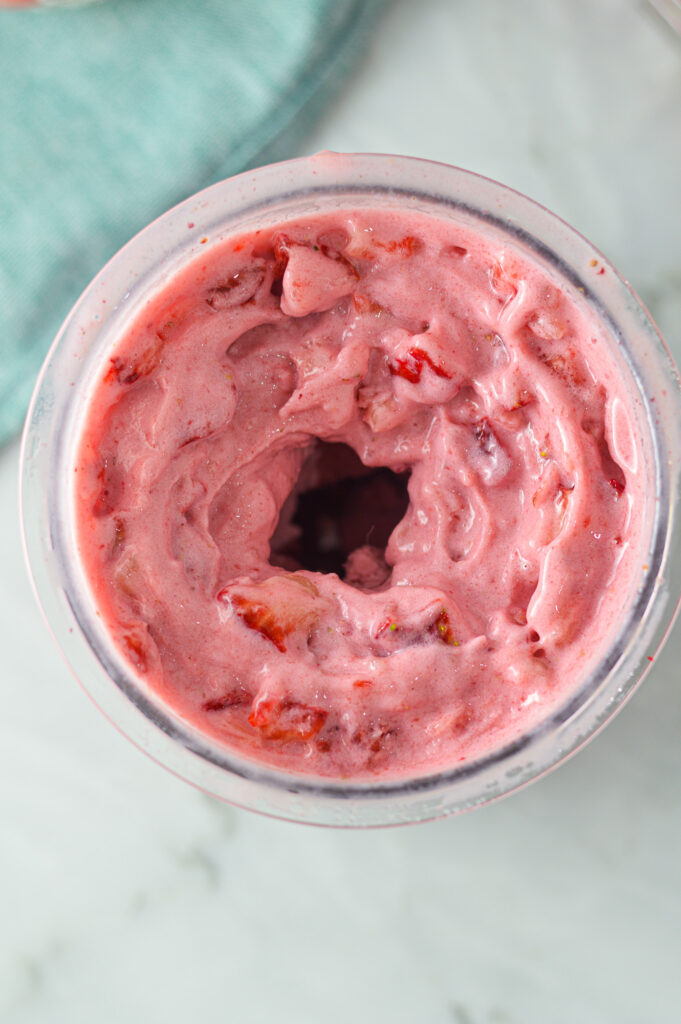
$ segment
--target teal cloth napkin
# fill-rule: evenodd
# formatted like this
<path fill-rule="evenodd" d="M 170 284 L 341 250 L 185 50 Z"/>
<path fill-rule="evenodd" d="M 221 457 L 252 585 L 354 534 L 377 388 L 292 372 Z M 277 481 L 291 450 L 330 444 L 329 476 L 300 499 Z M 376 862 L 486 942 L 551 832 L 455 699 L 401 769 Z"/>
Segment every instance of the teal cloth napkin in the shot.
<path fill-rule="evenodd" d="M 19 429 L 41 360 L 73 302 L 106 260 L 139 229 L 167 208 L 206 185 L 256 164 L 295 155 L 301 135 L 335 90 L 368 37 L 383 0 L 110 0 L 86 8 L 0 10 L 0 311 L 0 444 Z"/>

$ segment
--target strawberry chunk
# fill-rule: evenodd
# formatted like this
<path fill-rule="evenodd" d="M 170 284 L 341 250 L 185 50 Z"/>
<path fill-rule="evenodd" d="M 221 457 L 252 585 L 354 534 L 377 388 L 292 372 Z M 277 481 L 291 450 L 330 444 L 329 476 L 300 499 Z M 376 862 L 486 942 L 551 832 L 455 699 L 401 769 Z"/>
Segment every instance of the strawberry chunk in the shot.
<path fill-rule="evenodd" d="M 231 601 L 236 613 L 249 628 L 258 632 L 273 644 L 280 652 L 286 652 L 286 647 L 284 641 L 285 631 L 277 620 L 273 612 L 267 605 L 256 603 L 238 595 L 233 595 Z"/>
<path fill-rule="evenodd" d="M 325 723 L 328 713 L 325 709 L 299 703 L 288 698 L 261 700 L 254 704 L 248 718 L 249 724 L 260 732 L 260 735 L 267 739 L 285 743 L 308 741 L 318 734 Z"/>
<path fill-rule="evenodd" d="M 399 376 L 411 383 L 416 383 L 420 381 L 424 365 L 428 366 L 437 376 L 446 379 L 451 379 L 451 375 L 442 364 L 435 362 L 425 350 L 418 347 L 412 347 L 404 358 L 396 357 L 388 364 L 391 375 Z"/>
<path fill-rule="evenodd" d="M 98 518 L 105 517 L 115 510 L 123 499 L 125 488 L 125 480 L 120 470 L 113 459 L 106 458 L 97 474 L 97 480 L 100 488 L 92 508 L 94 516 Z"/>
<path fill-rule="evenodd" d="M 434 621 L 429 627 L 428 632 L 446 644 L 453 646 L 459 646 L 452 630 L 447 610 L 443 607 Z"/>
<path fill-rule="evenodd" d="M 146 673 L 148 670 L 148 653 L 146 645 L 139 631 L 131 630 L 130 632 L 124 633 L 121 637 L 127 656 L 140 673 Z"/>
<path fill-rule="evenodd" d="M 115 554 L 124 544 L 126 537 L 126 531 L 125 522 L 118 517 L 114 519 L 114 533 L 112 547 L 112 554 Z"/>
<path fill-rule="evenodd" d="M 386 309 L 370 297 L 361 293 L 355 293 L 353 296 L 353 307 L 355 311 L 361 314 L 370 313 L 379 316 L 387 312 Z"/>
<path fill-rule="evenodd" d="M 151 343 L 140 355 L 135 358 L 112 357 L 110 361 L 110 367 L 105 377 L 106 383 L 115 380 L 122 385 L 131 385 L 141 378 L 149 375 L 159 364 L 164 343 L 164 338 L 157 332 Z"/>
<path fill-rule="evenodd" d="M 252 299 L 262 284 L 265 274 L 265 266 L 250 266 L 236 272 L 209 292 L 205 300 L 210 308 L 217 312 L 242 306 Z"/>
<path fill-rule="evenodd" d="M 366 748 L 374 755 L 381 753 L 397 733 L 396 728 L 385 722 L 379 720 L 365 723 L 354 732 L 351 738 L 353 743 Z"/>
<path fill-rule="evenodd" d="M 292 573 L 273 577 L 261 583 L 246 583 L 224 587 L 217 595 L 218 600 L 232 607 L 235 614 L 249 628 L 258 632 L 284 654 L 287 649 L 285 638 L 290 637 L 293 644 L 307 642 L 324 610 L 328 610 L 328 603 L 321 597 L 314 583 L 302 574 Z"/>
<path fill-rule="evenodd" d="M 203 703 L 202 708 L 205 711 L 214 712 L 224 710 L 228 708 L 241 706 L 249 700 L 249 695 L 242 689 L 232 689 L 221 697 L 209 699 Z"/>
<path fill-rule="evenodd" d="M 383 242 L 376 240 L 375 245 L 389 253 L 398 255 L 402 257 L 407 258 L 422 250 L 424 246 L 422 240 L 414 236 L 410 235 L 397 240 L 392 240 L 387 242 Z"/>

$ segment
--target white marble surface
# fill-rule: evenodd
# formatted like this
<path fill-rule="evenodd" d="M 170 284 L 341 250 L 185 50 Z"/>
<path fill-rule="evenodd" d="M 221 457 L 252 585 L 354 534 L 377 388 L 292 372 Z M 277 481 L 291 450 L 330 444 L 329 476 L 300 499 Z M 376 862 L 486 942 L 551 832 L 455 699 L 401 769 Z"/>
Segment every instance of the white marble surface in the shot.
<path fill-rule="evenodd" d="M 120 1021 L 303 1022 L 389 1021 L 393 1024 L 675 1024 L 681 1017 L 681 715 L 679 627 L 642 689 L 606 731 L 569 763 L 517 796 L 462 818 L 398 830 L 352 833 L 318 830 L 266 820 L 213 802 L 155 766 L 116 733 L 84 696 L 56 652 L 34 606 L 20 554 L 15 486 L 17 446 L 0 453 L 0 650 L 0 1020 L 18 1024 L 107 1024 Z M 389 10 L 355 79 L 311 136 L 308 148 L 399 151 L 453 162 L 498 178 L 547 204 L 588 235 L 626 274 L 655 314 L 678 361 L 681 349 L 681 42 L 647 4 L 633 0 L 397 0 Z"/>

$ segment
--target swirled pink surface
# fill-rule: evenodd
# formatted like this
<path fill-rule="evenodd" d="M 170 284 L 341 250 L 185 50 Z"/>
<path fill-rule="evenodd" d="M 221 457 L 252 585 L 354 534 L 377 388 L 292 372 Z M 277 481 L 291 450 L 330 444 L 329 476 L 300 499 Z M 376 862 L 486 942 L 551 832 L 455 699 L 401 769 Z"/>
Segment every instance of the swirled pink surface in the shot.
<path fill-rule="evenodd" d="M 579 296 L 519 250 L 463 226 L 414 212 L 359 209 L 319 215 L 222 242 L 197 256 L 153 298 L 114 350 L 91 398 L 76 463 L 79 550 L 104 622 L 126 659 L 174 711 L 229 747 L 274 766 L 336 778 L 390 777 L 441 769 L 486 752 L 528 729 L 579 683 L 608 638 L 637 572 L 645 481 L 631 395 L 618 375 L 604 332 Z"/>

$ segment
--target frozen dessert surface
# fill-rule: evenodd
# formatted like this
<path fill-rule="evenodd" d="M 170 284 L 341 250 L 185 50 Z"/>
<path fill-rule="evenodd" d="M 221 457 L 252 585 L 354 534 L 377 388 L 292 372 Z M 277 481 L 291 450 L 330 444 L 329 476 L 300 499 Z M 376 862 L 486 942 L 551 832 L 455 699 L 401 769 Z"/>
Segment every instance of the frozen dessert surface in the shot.
<path fill-rule="evenodd" d="M 236 752 L 281 768 L 335 778 L 395 777 L 452 767 L 518 736 L 575 688 L 608 637 L 637 564 L 643 495 L 642 462 L 628 398 L 601 328 L 578 295 L 520 249 L 458 223 L 399 209 L 357 209 L 321 214 L 218 242 L 200 253 L 149 302 L 115 347 L 91 395 L 74 477 L 80 552 L 101 615 L 117 646 L 143 680 L 179 715 Z"/>

